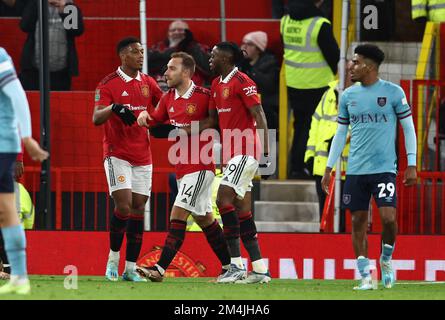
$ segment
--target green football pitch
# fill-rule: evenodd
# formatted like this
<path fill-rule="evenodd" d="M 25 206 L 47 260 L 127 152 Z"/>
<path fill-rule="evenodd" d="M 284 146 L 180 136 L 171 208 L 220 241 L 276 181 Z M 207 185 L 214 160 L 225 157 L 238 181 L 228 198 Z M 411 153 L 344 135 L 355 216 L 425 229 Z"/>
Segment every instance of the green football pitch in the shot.
<path fill-rule="evenodd" d="M 318 300 L 396 300 L 419 299 L 445 299 L 445 283 L 441 282 L 431 283 L 425 282 L 399 281 L 393 289 L 384 289 L 380 282 L 377 290 L 358 292 L 351 290 L 358 281 L 346 280 L 289 280 L 273 279 L 271 283 L 267 284 L 244 285 L 238 284 L 219 284 L 213 283 L 211 278 L 167 278 L 161 283 L 132 283 L 120 281 L 116 282 L 105 281 L 103 277 L 79 276 L 77 282 L 77 289 L 65 289 L 66 284 L 74 287 L 76 283 L 68 280 L 63 276 L 31 276 L 32 291 L 31 295 L 25 297 L 13 295 L 2 295 L 0 299 L 61 300 L 101 300 L 105 299 L 130 300 L 256 300 L 299 300 L 303 299 Z M 0 281 L 0 285 L 4 285 L 5 281 Z"/>

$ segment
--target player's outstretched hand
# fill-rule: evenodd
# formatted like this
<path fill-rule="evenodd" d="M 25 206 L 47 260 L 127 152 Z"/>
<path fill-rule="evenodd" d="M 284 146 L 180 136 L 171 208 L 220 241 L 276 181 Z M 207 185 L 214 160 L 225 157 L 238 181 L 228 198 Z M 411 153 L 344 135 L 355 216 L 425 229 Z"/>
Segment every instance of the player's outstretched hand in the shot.
<path fill-rule="evenodd" d="M 32 137 L 28 137 L 23 139 L 23 142 L 26 150 L 32 159 L 32 160 L 36 161 L 41 162 L 47 159 L 49 155 L 49 153 L 41 148 L 39 144 Z"/>
<path fill-rule="evenodd" d="M 411 186 L 417 183 L 417 174 L 416 167 L 414 166 L 408 166 L 404 173 L 404 177 L 403 184 L 406 186 Z"/>
<path fill-rule="evenodd" d="M 142 111 L 139 115 L 137 119 L 137 122 L 139 126 L 147 127 L 148 129 L 149 125 L 149 121 L 150 121 L 154 120 L 152 118 L 147 111 Z"/>
<path fill-rule="evenodd" d="M 137 120 L 135 115 L 134 115 L 133 111 L 130 110 L 125 106 L 121 104 L 113 104 L 112 107 L 112 111 L 118 116 L 119 116 L 124 123 L 129 126 L 133 125 L 133 123 Z"/>
<path fill-rule="evenodd" d="M 324 175 L 321 182 L 323 192 L 324 191 L 328 196 L 329 194 L 329 187 L 331 176 L 331 170 L 330 168 L 326 168 Z"/>

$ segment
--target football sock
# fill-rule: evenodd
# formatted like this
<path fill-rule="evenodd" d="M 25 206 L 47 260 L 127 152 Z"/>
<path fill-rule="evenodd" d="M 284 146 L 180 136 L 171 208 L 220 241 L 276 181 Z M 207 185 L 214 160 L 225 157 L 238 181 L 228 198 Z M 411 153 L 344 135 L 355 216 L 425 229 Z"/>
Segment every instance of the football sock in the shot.
<path fill-rule="evenodd" d="M 233 257 L 241 257 L 240 248 L 240 228 L 238 216 L 235 212 L 235 208 L 232 204 L 227 206 L 223 206 L 219 207 L 219 212 L 220 212 L 223 223 L 224 236 L 227 242 L 229 248 L 230 256 Z"/>
<path fill-rule="evenodd" d="M 223 266 L 226 265 L 230 265 L 230 255 L 224 235 L 223 231 L 216 219 L 215 219 L 212 224 L 202 229 L 206 237 L 209 244 Z"/>
<path fill-rule="evenodd" d="M 9 265 L 8 258 L 7 260 L 6 252 L 4 246 L 4 242 L 1 230 L 0 228 L 0 262 L 4 263 L 2 264 L 5 265 Z M 11 268 L 3 266 L 3 271 L 7 273 L 10 273 L 10 269 Z"/>
<path fill-rule="evenodd" d="M 365 278 L 370 276 L 370 270 L 369 259 L 364 257 L 365 256 L 359 256 L 357 259 L 357 267 L 362 278 Z"/>
<path fill-rule="evenodd" d="M 27 275 L 22 276 L 12 275 L 11 274 L 10 279 L 11 283 L 14 283 L 16 285 L 21 285 L 26 283 L 29 282 Z"/>
<path fill-rule="evenodd" d="M 125 230 L 127 225 L 127 221 L 129 217 L 121 214 L 116 210 L 115 210 L 113 215 L 110 220 L 110 249 L 115 252 L 116 252 L 120 251 L 123 240 Z"/>
<path fill-rule="evenodd" d="M 255 223 L 253 219 L 252 213 L 250 212 L 240 212 L 239 214 L 240 228 L 240 232 L 241 238 L 245 248 L 249 254 L 250 260 L 253 261 L 261 260 L 262 258 L 257 238 L 257 232 Z M 253 271 L 257 272 L 256 270 Z"/>
<path fill-rule="evenodd" d="M 144 221 L 144 215 L 130 215 L 130 218 L 128 222 L 126 235 L 127 239 L 126 256 L 126 261 L 136 262 L 139 256 L 142 244 L 143 233 Z"/>
<path fill-rule="evenodd" d="M 131 261 L 128 261 L 128 259 L 125 263 L 125 272 L 134 272 L 136 263 Z"/>
<path fill-rule="evenodd" d="M 10 263 L 11 275 L 22 277 L 27 277 L 26 257 L 26 242 L 25 233 L 21 225 L 16 225 L 2 228 L 3 238 L 4 236 L 5 249 L 8 259 Z"/>
<path fill-rule="evenodd" d="M 165 241 L 164 247 L 161 254 L 160 258 L 157 264 L 162 268 L 166 270 L 182 245 L 185 238 L 185 233 L 187 222 L 180 220 L 174 219 L 170 221 L 170 225 L 169 232 Z"/>
<path fill-rule="evenodd" d="M 159 272 L 161 276 L 164 276 L 165 272 L 165 271 L 166 270 L 157 264 L 155 264 L 153 268 L 154 268 Z"/>
<path fill-rule="evenodd" d="M 254 272 L 264 274 L 268 271 L 265 263 L 263 259 L 260 259 L 256 261 L 252 261 L 252 268 Z"/>
<path fill-rule="evenodd" d="M 393 251 L 394 251 L 394 245 L 392 246 L 388 244 L 383 244 L 382 242 L 382 260 L 386 262 L 390 260 L 391 260 Z"/>
<path fill-rule="evenodd" d="M 242 261 L 242 260 L 241 256 L 237 257 L 232 257 L 231 260 L 231 264 L 233 264 L 237 266 L 237 267 L 241 269 L 245 269 L 245 267 Z"/>
<path fill-rule="evenodd" d="M 108 258 L 109 261 L 112 261 L 118 264 L 120 260 L 120 252 L 118 251 L 116 252 L 110 249 L 109 255 Z"/>

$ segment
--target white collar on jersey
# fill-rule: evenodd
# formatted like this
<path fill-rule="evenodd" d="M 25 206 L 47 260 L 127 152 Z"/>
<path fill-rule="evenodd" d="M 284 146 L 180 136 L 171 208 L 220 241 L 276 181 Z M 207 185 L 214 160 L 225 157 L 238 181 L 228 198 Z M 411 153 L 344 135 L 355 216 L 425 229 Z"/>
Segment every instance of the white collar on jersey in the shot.
<path fill-rule="evenodd" d="M 218 82 L 222 83 L 220 82 L 227 84 L 235 74 L 238 70 L 237 66 L 236 68 L 235 66 L 234 68 L 223 80 L 221 76 L 220 77 L 220 81 Z"/>
<path fill-rule="evenodd" d="M 141 75 L 139 71 L 136 77 L 137 78 L 133 78 L 124 73 L 120 67 L 118 67 L 117 71 L 116 71 L 121 78 L 127 83 L 134 79 L 141 81 Z"/>
<path fill-rule="evenodd" d="M 176 100 L 181 97 L 184 99 L 189 99 L 192 95 L 196 87 L 196 86 L 192 80 L 191 83 L 191 84 L 188 90 L 181 96 L 179 94 L 176 88 L 175 91 L 175 95 L 174 99 Z"/>

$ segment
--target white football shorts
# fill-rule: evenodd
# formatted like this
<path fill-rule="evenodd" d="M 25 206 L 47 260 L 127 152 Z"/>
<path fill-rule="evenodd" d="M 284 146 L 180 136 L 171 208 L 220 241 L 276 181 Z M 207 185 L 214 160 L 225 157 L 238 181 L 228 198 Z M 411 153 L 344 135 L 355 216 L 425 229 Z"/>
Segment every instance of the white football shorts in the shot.
<path fill-rule="evenodd" d="M 152 165 L 138 166 L 133 166 L 127 161 L 114 157 L 107 157 L 104 161 L 104 165 L 110 196 L 115 191 L 123 189 L 131 189 L 133 193 L 135 193 L 150 196 L 152 184 Z"/>
<path fill-rule="evenodd" d="M 207 212 L 213 212 L 211 196 L 212 196 L 212 186 L 215 175 L 212 171 L 203 170 L 184 175 L 181 179 L 177 180 L 178 188 L 178 193 L 175 200 L 174 205 L 182 208 L 191 212 L 192 215 L 201 216 L 205 216 Z"/>
<path fill-rule="evenodd" d="M 237 198 L 241 200 L 244 198 L 246 192 L 250 192 L 253 186 L 252 181 L 257 171 L 259 164 L 257 160 L 254 157 L 245 155 L 238 155 L 233 158 L 229 161 L 224 169 L 222 178 L 220 184 L 232 187 L 237 195 Z"/>

